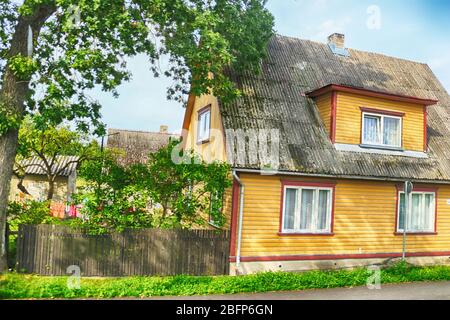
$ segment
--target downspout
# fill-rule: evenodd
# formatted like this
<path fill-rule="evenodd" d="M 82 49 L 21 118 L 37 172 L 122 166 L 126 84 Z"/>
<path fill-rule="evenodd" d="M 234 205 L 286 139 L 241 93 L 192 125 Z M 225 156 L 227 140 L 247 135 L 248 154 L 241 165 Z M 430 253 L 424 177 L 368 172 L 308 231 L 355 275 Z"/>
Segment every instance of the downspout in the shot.
<path fill-rule="evenodd" d="M 236 259 L 236 269 L 238 270 L 240 265 L 241 253 L 242 230 L 243 216 L 244 194 L 244 186 L 242 182 L 238 176 L 235 170 L 233 170 L 233 177 L 235 178 L 238 183 L 240 187 L 240 191 L 239 198 L 240 196 L 239 208 L 238 229 L 238 233 Z"/>

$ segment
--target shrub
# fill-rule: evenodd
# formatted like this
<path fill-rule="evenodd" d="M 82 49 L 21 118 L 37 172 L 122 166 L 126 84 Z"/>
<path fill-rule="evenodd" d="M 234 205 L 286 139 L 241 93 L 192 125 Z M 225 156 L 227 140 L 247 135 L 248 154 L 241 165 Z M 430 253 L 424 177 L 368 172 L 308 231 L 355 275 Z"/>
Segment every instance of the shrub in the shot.
<path fill-rule="evenodd" d="M 300 273 L 272 272 L 241 276 L 191 276 L 181 275 L 170 277 L 135 277 L 94 279 L 90 278 L 81 278 L 80 289 L 69 289 L 67 285 L 67 277 L 45 277 L 33 275 L 19 275 L 14 273 L 0 276 L 0 298 L 101 298 L 124 297 L 139 297 L 221 294 L 250 293 L 295 290 L 348 287 L 366 285 L 368 277 L 367 269 L 360 268 L 352 270 L 320 271 L 312 271 Z M 446 266 L 423 267 L 399 265 L 395 265 L 381 270 L 381 284 L 417 281 L 437 281 L 450 280 L 450 267 Z"/>

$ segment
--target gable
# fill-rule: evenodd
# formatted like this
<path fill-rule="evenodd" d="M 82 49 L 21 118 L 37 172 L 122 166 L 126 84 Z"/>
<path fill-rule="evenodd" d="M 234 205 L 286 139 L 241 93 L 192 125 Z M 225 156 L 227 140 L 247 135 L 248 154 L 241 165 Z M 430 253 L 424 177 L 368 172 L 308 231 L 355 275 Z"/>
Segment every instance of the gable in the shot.
<path fill-rule="evenodd" d="M 212 95 L 204 95 L 200 97 L 191 96 L 187 108 L 183 125 L 183 148 L 187 150 L 192 150 L 201 156 L 204 160 L 208 162 L 216 160 L 219 161 L 226 161 L 227 159 L 225 145 L 225 136 L 222 122 L 222 118 L 218 104 L 218 99 Z M 199 141 L 198 130 L 200 124 L 199 117 L 204 111 L 208 111 L 210 113 L 209 120 L 209 136 L 207 140 L 203 141 Z"/>

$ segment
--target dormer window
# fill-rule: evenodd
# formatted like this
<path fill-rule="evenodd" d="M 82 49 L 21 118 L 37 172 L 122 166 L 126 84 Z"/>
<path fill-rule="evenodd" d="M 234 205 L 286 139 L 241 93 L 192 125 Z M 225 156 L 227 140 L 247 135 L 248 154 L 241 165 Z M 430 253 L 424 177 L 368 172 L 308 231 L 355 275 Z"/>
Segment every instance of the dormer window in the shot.
<path fill-rule="evenodd" d="M 198 118 L 197 139 L 197 143 L 205 143 L 209 141 L 210 137 L 210 132 L 211 112 L 211 108 L 209 105 L 208 107 L 201 109 L 198 113 Z"/>
<path fill-rule="evenodd" d="M 402 114 L 385 114 L 381 111 L 367 110 L 363 110 L 362 117 L 362 145 L 369 146 L 379 147 L 398 148 L 402 148 Z"/>

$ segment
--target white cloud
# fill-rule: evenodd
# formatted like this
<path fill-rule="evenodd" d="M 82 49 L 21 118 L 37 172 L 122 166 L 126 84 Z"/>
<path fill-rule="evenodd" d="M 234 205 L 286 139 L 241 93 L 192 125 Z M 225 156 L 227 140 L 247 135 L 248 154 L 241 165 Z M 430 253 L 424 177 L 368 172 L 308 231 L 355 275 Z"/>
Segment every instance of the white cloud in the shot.
<path fill-rule="evenodd" d="M 324 42 L 328 36 L 334 33 L 345 33 L 347 27 L 352 21 L 351 17 L 348 16 L 340 19 L 330 19 L 323 22 L 316 28 L 309 28 L 312 33 L 311 39 L 314 40 Z"/>

